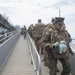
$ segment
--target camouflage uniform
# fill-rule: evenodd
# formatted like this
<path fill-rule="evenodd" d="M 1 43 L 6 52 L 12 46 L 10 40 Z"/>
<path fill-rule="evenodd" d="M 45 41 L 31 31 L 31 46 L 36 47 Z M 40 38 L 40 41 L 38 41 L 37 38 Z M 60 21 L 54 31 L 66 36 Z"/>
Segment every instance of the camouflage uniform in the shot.
<path fill-rule="evenodd" d="M 23 29 L 24 39 L 26 38 L 26 29 L 25 25 Z"/>
<path fill-rule="evenodd" d="M 45 47 L 48 45 L 49 45 L 50 40 L 49 33 L 48 31 L 50 31 L 48 30 L 54 28 L 53 25 L 54 24 L 48 23 L 45 28 L 43 32 L 42 39 L 42 44 L 44 56 L 43 62 L 44 60 L 44 65 L 47 66 L 48 62 L 47 64 L 47 59 L 48 55 Z"/>
<path fill-rule="evenodd" d="M 51 27 L 50 29 L 46 31 L 43 41 L 47 54 L 46 56 L 49 69 L 50 69 L 50 73 L 48 74 L 53 75 L 57 75 L 56 71 L 57 73 L 57 59 L 60 61 L 63 67 L 63 72 L 62 70 L 61 75 L 70 75 L 71 67 L 70 69 L 69 55 L 69 50 L 67 49 L 68 50 L 64 53 L 60 54 L 57 53 L 58 50 L 55 45 L 56 42 L 59 42 L 63 40 L 67 42 L 68 40 L 68 34 L 65 29 L 59 29 L 61 30 L 56 29 L 54 25 L 54 28 Z M 59 21 L 64 19 L 62 18 L 56 18 L 57 20 L 57 24 L 58 22 L 62 23 L 64 23 Z M 60 27 L 62 28 L 62 26 Z M 59 19 L 59 20 L 58 21 L 58 19 Z"/>
<path fill-rule="evenodd" d="M 31 37 L 33 38 L 33 33 L 34 27 L 32 23 L 28 28 L 28 32 Z"/>
<path fill-rule="evenodd" d="M 45 24 L 43 23 L 41 23 L 41 19 L 39 19 L 37 24 L 35 24 L 34 29 L 35 34 L 34 37 L 35 43 L 38 51 L 39 53 L 40 43 L 40 42 L 44 28 L 45 28 Z"/>

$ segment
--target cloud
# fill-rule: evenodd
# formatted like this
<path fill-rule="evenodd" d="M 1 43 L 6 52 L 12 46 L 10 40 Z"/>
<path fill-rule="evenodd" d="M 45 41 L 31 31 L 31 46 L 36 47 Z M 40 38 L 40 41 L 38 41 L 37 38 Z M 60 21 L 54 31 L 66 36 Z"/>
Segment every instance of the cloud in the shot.
<path fill-rule="evenodd" d="M 0 0 L 0 13 L 3 14 L 4 14 L 9 17 L 9 18 L 14 25 L 19 24 L 21 26 L 25 25 L 29 26 L 30 24 L 34 24 L 38 22 L 36 21 L 40 18 L 41 18 L 43 23 L 47 24 L 47 23 L 51 22 L 51 18 L 54 17 L 59 16 L 59 8 L 61 11 L 61 13 L 60 13 L 62 17 L 65 17 L 65 23 L 67 28 L 71 34 L 75 36 L 75 34 L 70 30 L 73 29 L 74 31 L 75 25 L 74 27 L 75 21 L 74 22 L 75 18 L 75 9 L 74 11 L 75 7 L 75 0 L 66 0 L 68 1 L 62 0 Z"/>

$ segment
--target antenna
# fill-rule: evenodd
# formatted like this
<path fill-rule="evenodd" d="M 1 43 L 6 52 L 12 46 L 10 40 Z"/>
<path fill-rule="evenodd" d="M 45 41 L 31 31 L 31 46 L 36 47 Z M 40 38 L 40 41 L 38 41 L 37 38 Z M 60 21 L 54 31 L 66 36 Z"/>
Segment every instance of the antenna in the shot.
<path fill-rule="evenodd" d="M 59 8 L 59 18 L 61 16 L 61 12 Z"/>
<path fill-rule="evenodd" d="M 61 1 L 61 3 L 59 5 L 59 18 L 61 16 L 61 12 L 62 0 Z"/>

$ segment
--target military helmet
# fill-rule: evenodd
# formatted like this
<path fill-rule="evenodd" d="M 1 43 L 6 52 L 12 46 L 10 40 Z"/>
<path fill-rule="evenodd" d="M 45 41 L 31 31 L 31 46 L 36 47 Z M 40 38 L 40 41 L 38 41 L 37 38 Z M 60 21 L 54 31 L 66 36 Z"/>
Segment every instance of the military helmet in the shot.
<path fill-rule="evenodd" d="M 51 22 L 54 22 L 55 20 L 55 18 L 52 18 Z"/>
<path fill-rule="evenodd" d="M 60 17 L 55 17 L 55 23 L 58 23 L 60 25 L 64 25 L 64 19 L 66 18 Z"/>
<path fill-rule="evenodd" d="M 41 23 L 41 19 L 38 19 L 38 23 Z"/>

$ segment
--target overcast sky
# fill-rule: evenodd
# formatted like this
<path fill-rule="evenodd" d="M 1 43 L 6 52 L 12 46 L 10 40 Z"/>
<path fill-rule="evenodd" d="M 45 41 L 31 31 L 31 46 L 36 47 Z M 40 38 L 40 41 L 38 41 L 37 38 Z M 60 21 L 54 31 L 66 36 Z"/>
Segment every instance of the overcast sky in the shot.
<path fill-rule="evenodd" d="M 75 0 L 0 0 L 0 14 L 4 14 L 3 15 L 5 14 L 8 19 L 12 22 L 14 26 L 16 25 L 20 25 L 22 27 L 24 25 L 28 26 L 27 27 L 31 24 L 33 24 L 37 23 L 38 19 L 42 19 L 42 22 L 46 24 L 52 21 L 50 20 L 54 17 L 58 17 L 59 15 L 59 8 L 61 11 L 61 17 L 64 17 L 65 19 L 66 29 L 68 30 L 72 37 L 75 37 Z"/>

